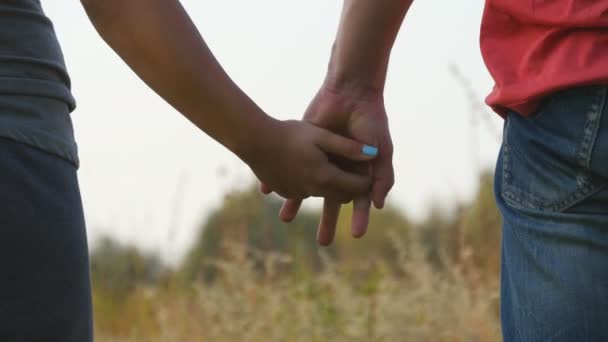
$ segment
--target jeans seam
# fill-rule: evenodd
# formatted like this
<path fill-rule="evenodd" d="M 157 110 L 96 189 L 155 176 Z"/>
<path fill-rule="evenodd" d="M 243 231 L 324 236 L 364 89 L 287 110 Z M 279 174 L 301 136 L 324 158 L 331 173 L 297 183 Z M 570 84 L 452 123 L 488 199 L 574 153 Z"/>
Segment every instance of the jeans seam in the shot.
<path fill-rule="evenodd" d="M 525 208 L 563 212 L 569 209 L 600 190 L 594 189 L 592 178 L 588 172 L 590 167 L 592 152 L 595 146 L 599 127 L 608 94 L 608 87 L 601 86 L 595 89 L 596 92 L 594 100 L 586 114 L 587 118 L 584 128 L 583 136 L 576 155 L 576 163 L 585 170 L 578 171 L 579 186 L 575 191 L 568 195 L 555 201 L 547 201 L 535 197 L 509 185 L 511 176 L 509 164 L 511 157 L 508 135 L 510 127 L 510 119 L 507 117 L 505 125 L 503 146 L 504 150 L 503 157 L 502 193 L 505 200 L 513 205 L 520 206 Z M 601 190 L 608 184 L 604 184 L 598 187 Z"/>
<path fill-rule="evenodd" d="M 506 201 L 518 206 L 537 209 L 545 209 L 546 206 L 541 199 L 537 199 L 533 196 L 530 196 L 509 185 L 510 171 L 509 163 L 510 161 L 510 148 L 508 140 L 508 133 L 511 125 L 509 118 L 507 117 L 505 125 L 503 149 L 504 149 L 503 158 L 503 178 L 501 191 Z"/>
<path fill-rule="evenodd" d="M 557 211 L 564 212 L 577 204 L 585 199 L 590 197 L 595 193 L 605 187 L 606 183 L 600 186 L 595 191 L 590 174 L 591 160 L 593 150 L 596 142 L 600 124 L 602 118 L 607 96 L 608 95 L 606 86 L 599 86 L 596 90 L 595 98 L 589 110 L 586 114 L 587 120 L 585 124 L 583 138 L 579 147 L 577 155 L 577 163 L 584 169 L 578 172 L 581 178 L 581 184 L 579 189 L 561 201 L 557 207 Z"/>
<path fill-rule="evenodd" d="M 561 212 L 565 212 L 574 207 L 581 202 L 593 196 L 599 192 L 605 189 L 608 185 L 608 183 L 605 183 L 600 186 L 594 189 L 590 186 L 588 191 L 584 192 L 579 198 L 570 202 L 565 202 L 559 210 Z"/>
<path fill-rule="evenodd" d="M 599 128 L 599 123 L 601 120 L 606 100 L 606 86 L 601 86 L 596 90 L 595 99 L 586 115 L 587 119 L 584 129 L 584 134 L 577 155 L 579 165 L 585 168 L 590 168 L 591 156 Z"/>

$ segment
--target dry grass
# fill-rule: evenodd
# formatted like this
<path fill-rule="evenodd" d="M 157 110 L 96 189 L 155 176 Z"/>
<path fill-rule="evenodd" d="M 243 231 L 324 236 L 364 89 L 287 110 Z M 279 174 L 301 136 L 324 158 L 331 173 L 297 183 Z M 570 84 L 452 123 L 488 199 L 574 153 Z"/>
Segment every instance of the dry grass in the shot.
<path fill-rule="evenodd" d="M 500 341 L 497 282 L 480 283 L 458 264 L 449 263 L 440 271 L 428 263 L 419 245 L 407 246 L 401 243 L 396 243 L 398 269 L 380 260 L 369 260 L 366 264 L 358 265 L 356 272 L 344 273 L 340 264 L 324 256 L 323 269 L 318 273 L 305 275 L 288 272 L 291 261 L 288 257 L 274 253 L 256 253 L 241 247 L 232 247 L 232 258 L 214 262 L 221 275 L 212 283 L 197 282 L 186 287 L 172 285 L 156 288 L 139 288 L 109 308 L 107 299 L 99 291 L 95 292 L 97 341 L 106 342 L 148 341 L 152 342 L 209 341 Z M 257 265 L 256 260 L 263 260 L 263 271 Z"/>

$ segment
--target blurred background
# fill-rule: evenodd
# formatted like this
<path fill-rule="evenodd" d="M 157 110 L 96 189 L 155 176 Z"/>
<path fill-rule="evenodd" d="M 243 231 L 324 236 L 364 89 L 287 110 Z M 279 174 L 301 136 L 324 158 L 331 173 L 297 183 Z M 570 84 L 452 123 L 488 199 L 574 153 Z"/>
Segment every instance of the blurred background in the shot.
<path fill-rule="evenodd" d="M 499 340 L 498 287 L 500 219 L 493 201 L 491 176 L 499 146 L 502 120 L 483 106 L 483 98 L 493 85 L 483 63 L 478 46 L 483 0 L 460 2 L 431 0 L 414 2 L 393 50 L 385 97 L 395 148 L 396 183 L 385 210 L 374 211 L 369 233 L 362 241 L 349 238 L 349 207 L 344 207 L 336 243 L 330 249 L 317 247 L 314 240 L 321 201 L 309 200 L 297 221 L 287 226 L 276 219 L 281 200 L 257 194 L 254 176 L 246 166 L 169 107 L 135 76 L 96 34 L 78 1 L 43 1 L 62 44 L 78 105 L 73 117 L 81 161 L 79 173 L 91 251 L 97 341 L 488 341 Z M 298 119 L 323 79 L 340 12 L 342 1 L 313 0 L 298 2 L 271 0 L 254 2 L 182 0 L 183 4 L 229 75 L 269 114 L 280 119 Z"/>

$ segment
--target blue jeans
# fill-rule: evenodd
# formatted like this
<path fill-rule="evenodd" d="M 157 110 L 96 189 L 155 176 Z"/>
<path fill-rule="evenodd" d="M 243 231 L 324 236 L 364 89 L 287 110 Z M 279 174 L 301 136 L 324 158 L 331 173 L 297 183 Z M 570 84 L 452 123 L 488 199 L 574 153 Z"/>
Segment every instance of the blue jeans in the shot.
<path fill-rule="evenodd" d="M 552 95 L 534 116 L 525 118 L 514 113 L 509 114 L 505 123 L 503 143 L 497 164 L 495 187 L 497 202 L 503 217 L 501 277 L 501 317 L 504 341 L 608 341 L 608 105 L 607 100 L 608 86 L 593 86 L 569 89 Z"/>
<path fill-rule="evenodd" d="M 75 166 L 58 157 L 10 140 L 0 138 L 0 342 L 85 342 L 92 341 L 92 307 L 86 234 Z"/>

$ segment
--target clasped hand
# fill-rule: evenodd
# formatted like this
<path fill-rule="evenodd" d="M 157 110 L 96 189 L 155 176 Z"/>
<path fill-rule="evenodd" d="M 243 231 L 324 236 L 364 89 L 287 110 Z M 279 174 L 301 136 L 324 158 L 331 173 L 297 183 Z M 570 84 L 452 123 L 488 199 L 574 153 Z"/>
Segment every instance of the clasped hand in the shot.
<path fill-rule="evenodd" d="M 261 191 L 266 194 L 275 192 L 287 199 L 282 206 L 280 216 L 283 221 L 290 222 L 295 218 L 304 199 L 310 196 L 324 197 L 323 213 L 317 230 L 317 240 L 322 245 L 330 245 L 334 239 L 338 217 L 342 204 L 352 201 L 354 207 L 351 227 L 352 235 L 358 238 L 365 234 L 368 226 L 371 204 L 379 209 L 383 208 L 386 196 L 394 184 L 394 175 L 392 163 L 393 148 L 382 95 L 347 91 L 324 85 L 319 91 L 305 112 L 302 122 L 288 122 L 292 130 L 283 140 L 284 145 L 294 145 L 293 149 L 283 147 L 282 151 L 296 151 L 298 145 L 305 154 L 296 158 L 292 155 L 285 155 L 278 151 L 269 151 L 268 162 L 284 164 L 285 173 L 277 178 L 254 171 L 261 181 Z M 318 146 L 316 150 L 306 150 L 306 144 Z M 376 152 L 376 156 L 363 154 L 365 147 L 365 152 Z M 315 139 L 306 135 L 314 133 L 318 135 Z M 305 122 L 313 125 L 305 126 Z"/>

